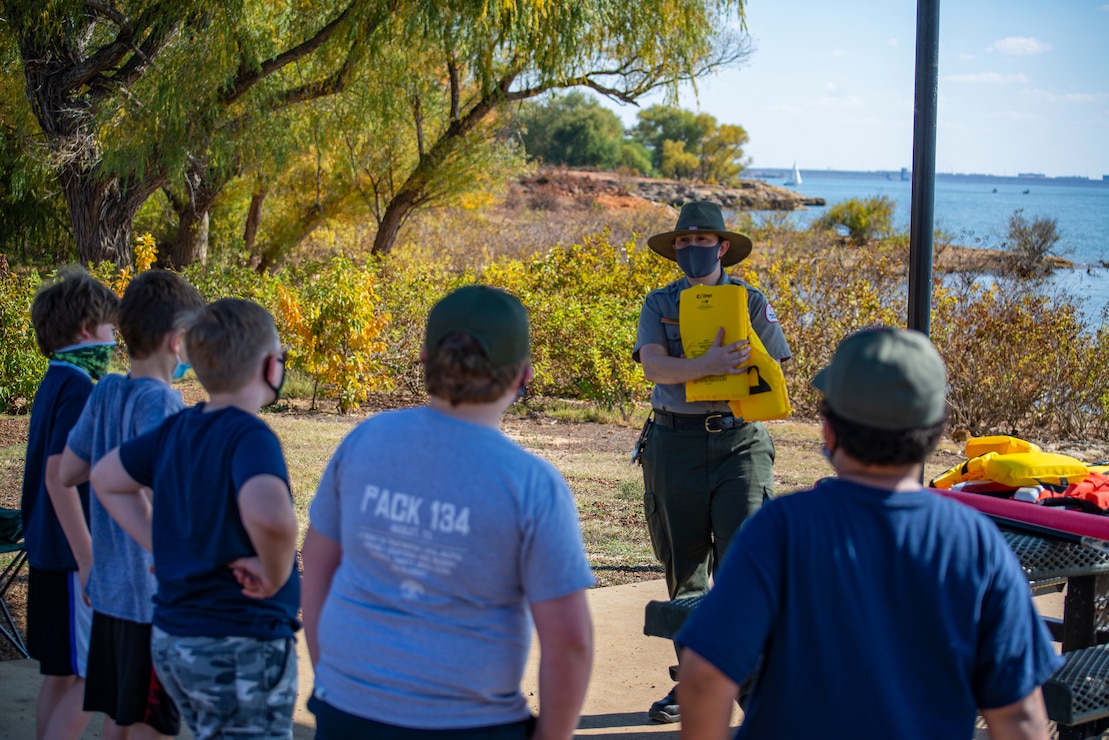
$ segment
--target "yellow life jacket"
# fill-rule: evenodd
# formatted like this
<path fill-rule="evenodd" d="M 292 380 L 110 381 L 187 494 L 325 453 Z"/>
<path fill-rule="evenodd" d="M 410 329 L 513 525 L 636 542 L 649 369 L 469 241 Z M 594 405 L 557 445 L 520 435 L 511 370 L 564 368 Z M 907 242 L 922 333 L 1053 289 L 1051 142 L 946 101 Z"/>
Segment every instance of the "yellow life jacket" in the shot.
<path fill-rule="evenodd" d="M 725 284 L 714 286 L 693 286 L 682 291 L 679 302 L 679 324 L 683 347 L 687 356 L 698 357 L 711 347 L 721 327 L 725 329 L 723 343 L 727 344 L 747 339 L 751 351 L 746 374 L 711 376 L 686 382 L 686 401 L 727 400 L 733 413 L 750 421 L 758 421 L 787 418 L 791 411 L 783 372 L 778 362 L 770 356 L 750 321 L 747 290 L 743 285 Z"/>
<path fill-rule="evenodd" d="M 1011 436 L 985 436 L 981 437 L 974 437 L 966 441 L 965 455 L 968 459 L 980 456 L 988 452 L 994 452 L 1001 455 L 1024 452 L 1040 452 L 1041 448 L 1034 443 Z"/>
<path fill-rule="evenodd" d="M 743 417 L 747 421 L 761 421 L 783 419 L 790 415 L 791 409 L 783 371 L 779 363 L 769 355 L 756 332 L 749 331 L 749 337 L 751 353 L 747 373 L 749 392 L 747 396 L 728 401 L 733 414 Z"/>
<path fill-rule="evenodd" d="M 970 459 L 933 478 L 929 485 L 936 488 L 948 489 L 960 482 L 987 480 L 1015 488 L 1038 485 L 1058 488 L 1082 481 L 1089 475 L 1090 470 L 1084 463 L 1072 457 L 1055 453 L 1036 451 L 1001 454 L 992 451 Z"/>

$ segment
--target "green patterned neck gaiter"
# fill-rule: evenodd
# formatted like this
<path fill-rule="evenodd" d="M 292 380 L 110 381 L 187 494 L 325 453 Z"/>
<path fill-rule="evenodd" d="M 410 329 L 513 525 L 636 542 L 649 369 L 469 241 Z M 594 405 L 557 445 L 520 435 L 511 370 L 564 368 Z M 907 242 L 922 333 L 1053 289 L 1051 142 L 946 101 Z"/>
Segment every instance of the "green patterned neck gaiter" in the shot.
<path fill-rule="evenodd" d="M 51 360 L 68 363 L 86 371 L 94 381 L 103 376 L 108 370 L 111 359 L 116 346 L 116 341 L 83 344 L 58 350 L 51 355 Z"/>

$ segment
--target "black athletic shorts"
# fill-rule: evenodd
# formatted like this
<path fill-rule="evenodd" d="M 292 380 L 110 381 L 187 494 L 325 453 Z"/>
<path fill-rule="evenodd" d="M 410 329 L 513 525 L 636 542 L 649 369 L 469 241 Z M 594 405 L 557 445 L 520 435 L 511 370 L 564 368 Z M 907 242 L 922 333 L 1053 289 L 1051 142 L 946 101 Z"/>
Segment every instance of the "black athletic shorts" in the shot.
<path fill-rule="evenodd" d="M 138 723 L 147 724 L 163 735 L 176 736 L 181 730 L 180 712 L 158 679 L 151 660 L 151 625 L 118 618 L 93 611 L 84 707 L 84 711 L 105 713 L 121 726 L 129 726 Z"/>
<path fill-rule="evenodd" d="M 459 740 L 527 740 L 534 732 L 536 720 L 533 716 L 517 722 L 483 727 L 460 729 L 431 730 L 407 728 L 355 716 L 342 711 L 312 695 L 308 701 L 308 708 L 316 717 L 317 728 L 315 740 L 348 740 L 353 737 L 362 740 Z"/>
<path fill-rule="evenodd" d="M 76 571 L 62 571 L 46 570 L 29 567 L 27 593 L 27 645 L 30 656 L 39 662 L 40 674 L 50 676 L 82 676 L 85 671 L 85 659 L 88 645 L 90 609 L 82 600 Z"/>

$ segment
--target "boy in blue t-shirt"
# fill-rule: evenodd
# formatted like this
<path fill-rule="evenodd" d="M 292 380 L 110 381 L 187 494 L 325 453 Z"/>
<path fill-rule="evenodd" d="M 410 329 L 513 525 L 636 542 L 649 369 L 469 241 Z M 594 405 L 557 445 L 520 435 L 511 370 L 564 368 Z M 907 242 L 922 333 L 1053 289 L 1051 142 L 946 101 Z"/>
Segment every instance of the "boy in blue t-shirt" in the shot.
<path fill-rule="evenodd" d="M 264 308 L 244 299 L 220 299 L 197 312 L 185 323 L 185 354 L 211 400 L 170 416 L 162 425 L 109 452 L 92 469 L 91 482 L 106 510 L 133 538 L 153 553 L 157 582 L 151 648 L 158 675 L 197 740 L 234 733 L 291 738 L 296 685 L 295 638 L 300 582 L 295 563 L 297 527 L 283 454 L 277 437 L 257 415 L 261 407 L 277 401 L 284 379 L 285 356 L 272 317 Z M 141 493 L 144 486 L 153 490 L 149 500 Z"/>
<path fill-rule="evenodd" d="M 39 663 L 44 678 L 36 706 L 36 735 L 79 736 L 90 718 L 82 710 L 91 611 L 83 594 L 93 559 L 88 531 L 88 486 L 64 486 L 58 473 L 67 436 L 81 413 L 95 381 L 106 372 L 114 349 L 114 326 L 119 300 L 116 295 L 77 266 L 60 269 L 52 282 L 38 291 L 30 311 L 39 349 L 49 360 L 48 369 L 36 392 L 32 410 L 25 461 L 21 508 L 29 566 L 27 605 L 28 650 Z"/>
<path fill-rule="evenodd" d="M 736 738 L 788 738 L 812 735 L 815 726 L 826 734 L 904 740 L 971 737 L 980 712 L 992 738 L 1048 738 L 1048 722 L 1040 686 L 1061 662 L 1034 604 L 1018 560 L 992 521 L 972 509 L 921 488 L 922 465 L 941 437 L 946 419 L 946 369 L 926 335 L 913 331 L 879 328 L 856 333 L 839 344 L 831 363 L 811 381 L 823 396 L 823 449 L 837 475 L 803 491 L 769 502 L 740 530 L 718 572 L 715 584 L 676 637 L 682 646 L 679 692 L 684 738 L 724 738 L 739 687 L 751 676 L 754 682 Z"/>
<path fill-rule="evenodd" d="M 127 737 L 133 725 L 146 737 L 177 735 L 180 729 L 180 714 L 158 679 L 151 662 L 150 643 L 153 602 L 156 586 L 151 555 L 114 522 L 95 495 L 90 498 L 89 523 L 94 559 L 87 587 L 93 610 L 84 710 L 104 712 L 114 724 L 112 737 Z M 153 270 L 140 273 L 125 289 L 119 310 L 119 329 L 132 360 L 128 375 L 108 374 L 98 382 L 70 435 L 59 469 L 65 485 L 86 483 L 91 464 L 126 440 L 157 427 L 169 416 L 185 408 L 180 394 L 169 385 L 178 369 L 185 367 L 180 360 L 181 333 L 176 324 L 186 313 L 203 308 L 204 302 L 198 291 L 173 272 Z"/>

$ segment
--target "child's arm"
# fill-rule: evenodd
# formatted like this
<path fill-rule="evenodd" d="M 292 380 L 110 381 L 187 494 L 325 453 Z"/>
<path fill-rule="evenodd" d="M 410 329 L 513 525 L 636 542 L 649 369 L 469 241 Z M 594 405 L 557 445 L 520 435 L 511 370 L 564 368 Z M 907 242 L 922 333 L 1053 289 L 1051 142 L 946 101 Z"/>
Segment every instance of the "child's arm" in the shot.
<path fill-rule="evenodd" d="M 572 737 L 577 727 L 591 672 L 593 653 L 592 622 L 585 591 L 580 589 L 566 596 L 529 604 L 540 644 L 539 691 L 540 710 L 533 738 L 540 740 L 559 740 Z"/>
<path fill-rule="evenodd" d="M 87 481 L 91 467 L 90 463 L 79 456 L 67 445 L 61 456 L 59 467 L 59 476 L 63 485 L 74 487 Z"/>
<path fill-rule="evenodd" d="M 86 586 L 93 558 L 90 532 L 76 487 L 64 484 L 60 471 L 63 455 L 55 454 L 47 458 L 45 468 L 45 480 L 46 488 L 57 518 L 77 562 L 82 589 Z"/>
<path fill-rule="evenodd" d="M 304 571 L 302 580 L 301 603 L 304 632 L 312 665 L 317 666 L 320 659 L 318 643 L 318 630 L 320 615 L 330 589 L 333 578 L 342 558 L 342 548 L 340 543 L 332 540 L 310 526 L 302 548 L 302 555 Z"/>
<path fill-rule="evenodd" d="M 115 448 L 101 459 L 93 466 L 90 476 L 91 485 L 101 503 L 113 518 L 132 538 L 148 551 L 152 551 L 152 511 L 150 501 L 143 493 L 141 484 L 133 479 L 125 469 L 120 459 L 119 448 Z"/>
<path fill-rule="evenodd" d="M 269 474 L 260 474 L 247 479 L 240 489 L 238 496 L 238 505 L 241 520 L 258 557 L 258 572 L 253 574 L 262 580 L 256 597 L 270 597 L 281 588 L 291 575 L 296 553 L 296 541 L 298 526 L 289 488 L 282 478 Z M 249 558 L 230 564 L 233 569 L 239 567 L 250 570 Z"/>

